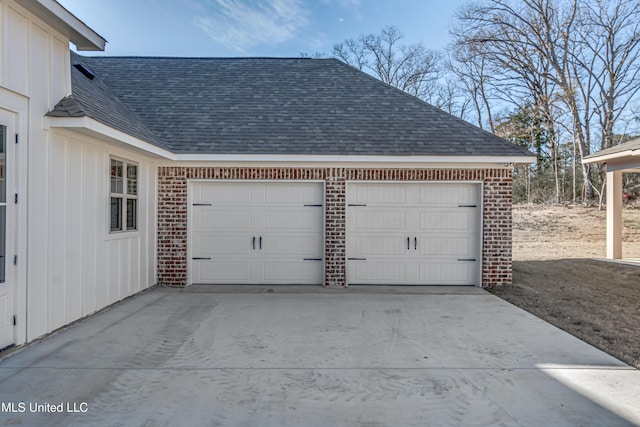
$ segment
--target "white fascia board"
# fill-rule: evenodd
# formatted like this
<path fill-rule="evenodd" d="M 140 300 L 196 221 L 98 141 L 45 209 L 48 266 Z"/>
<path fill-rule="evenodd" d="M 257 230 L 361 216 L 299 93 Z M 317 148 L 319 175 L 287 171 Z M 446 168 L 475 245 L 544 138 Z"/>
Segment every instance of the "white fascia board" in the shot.
<path fill-rule="evenodd" d="M 288 165 L 303 164 L 337 164 L 346 165 L 383 164 L 391 166 L 402 165 L 412 165 L 412 167 L 464 167 L 468 168 L 497 167 L 509 167 L 519 164 L 527 164 L 536 162 L 536 156 L 377 156 L 355 155 L 266 155 L 258 154 L 254 155 L 222 154 L 176 154 L 105 125 L 91 118 L 85 117 L 48 117 L 49 127 L 70 129 L 98 138 L 118 142 L 160 157 L 164 159 L 163 164 L 171 165 L 176 162 L 203 165 L 214 163 L 233 165 L 241 164 L 246 165 L 259 163 Z"/>
<path fill-rule="evenodd" d="M 100 139 L 127 145 L 152 155 L 171 160 L 176 160 L 174 154 L 169 151 L 120 131 L 103 124 L 91 118 L 86 117 L 48 117 L 48 123 L 50 128 L 61 128 L 68 129 Z"/>
<path fill-rule="evenodd" d="M 230 162 L 299 163 L 387 163 L 391 164 L 418 163 L 422 164 L 426 163 L 439 164 L 455 163 L 492 164 L 511 166 L 518 164 L 527 164 L 536 162 L 536 156 L 417 156 L 378 156 L 356 155 L 238 155 L 190 154 L 176 154 L 174 160 L 185 162 L 220 162 L 225 163 Z"/>
<path fill-rule="evenodd" d="M 627 157 L 640 156 L 640 150 L 629 150 L 601 156 L 596 156 L 582 160 L 582 163 L 587 164 L 597 163 L 601 163 L 605 162 L 609 160 L 621 159 Z"/>
<path fill-rule="evenodd" d="M 79 51 L 105 51 L 106 40 L 74 15 L 57 2 L 53 0 L 16 0 L 19 4 L 65 36 L 73 43 Z"/>

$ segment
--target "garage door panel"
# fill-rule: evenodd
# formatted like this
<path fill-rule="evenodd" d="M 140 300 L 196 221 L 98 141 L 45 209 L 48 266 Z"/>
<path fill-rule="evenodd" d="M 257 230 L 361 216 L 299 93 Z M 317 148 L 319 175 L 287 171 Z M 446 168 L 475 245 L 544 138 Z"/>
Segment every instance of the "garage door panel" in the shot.
<path fill-rule="evenodd" d="M 420 186 L 420 194 L 419 201 L 420 205 L 457 207 L 461 204 L 477 204 L 477 186 L 473 184 L 450 184 L 434 185 L 426 184 Z"/>
<path fill-rule="evenodd" d="M 352 229 L 355 231 L 370 231 L 389 232 L 407 230 L 407 218 L 406 211 L 396 209 L 372 208 L 355 208 L 350 216 L 353 220 Z"/>
<path fill-rule="evenodd" d="M 234 257 L 239 255 L 246 256 L 251 256 L 251 242 L 249 236 L 227 235 L 221 235 L 202 234 L 194 236 L 193 241 L 194 252 L 200 256 L 211 255 L 226 257 Z"/>
<path fill-rule="evenodd" d="M 195 260 L 192 266 L 193 276 L 192 283 L 252 283 L 252 277 L 251 270 L 252 266 L 250 260 L 241 261 L 237 260 L 232 262 L 224 261 L 211 261 Z"/>
<path fill-rule="evenodd" d="M 407 188 L 402 186 L 379 184 L 360 184 L 350 188 L 348 192 L 348 204 L 365 204 L 368 206 L 396 206 L 406 204 L 408 200 Z"/>
<path fill-rule="evenodd" d="M 419 264 L 419 280 L 421 283 L 438 285 L 475 285 L 476 271 L 477 267 L 475 262 L 459 262 L 453 261 L 449 262 L 441 261 L 436 262 L 423 262 Z"/>
<path fill-rule="evenodd" d="M 461 285 L 478 284 L 481 245 L 480 228 L 482 211 L 479 207 L 480 185 L 471 183 L 349 183 L 347 191 L 350 204 L 347 208 L 347 283 L 374 284 L 457 284 Z"/>
<path fill-rule="evenodd" d="M 323 280 L 323 263 L 318 261 L 307 261 L 302 263 L 296 260 L 290 261 L 270 261 L 264 263 L 264 279 L 265 283 L 289 284 L 322 284 Z"/>
<path fill-rule="evenodd" d="M 364 261 L 353 261 L 349 268 L 349 282 L 353 284 L 392 284 L 405 283 L 407 280 L 407 265 L 403 262 L 385 262 L 370 260 Z"/>
<path fill-rule="evenodd" d="M 406 239 L 399 238 L 398 236 L 368 236 L 357 236 L 352 239 L 355 247 L 353 254 L 354 257 L 364 257 L 377 255 L 384 256 L 405 256 L 407 251 L 407 244 Z"/>
<path fill-rule="evenodd" d="M 192 198 L 194 203 L 210 203 L 217 206 L 242 205 L 249 206 L 253 204 L 254 200 L 254 186 L 248 183 L 234 183 L 230 185 L 221 185 L 213 186 L 206 182 L 194 183 L 194 194 Z"/>
<path fill-rule="evenodd" d="M 322 185 L 310 185 L 307 183 L 291 183 L 284 185 L 274 183 L 265 185 L 265 205 L 289 206 L 312 205 L 322 204 L 324 198 Z"/>
<path fill-rule="evenodd" d="M 277 229 L 284 230 L 306 230 L 318 232 L 318 224 L 322 224 L 322 215 L 323 213 L 321 209 L 306 208 L 285 209 L 266 209 L 264 213 L 265 217 L 265 230 L 272 230 Z"/>
<path fill-rule="evenodd" d="M 472 258 L 477 251 L 476 239 L 467 235 L 457 236 L 436 236 L 430 235 L 418 238 L 417 250 L 420 255 L 424 257 L 455 258 Z"/>
<path fill-rule="evenodd" d="M 192 183 L 192 205 L 190 210 L 189 239 L 190 251 L 189 276 L 192 283 L 229 283 L 248 284 L 271 283 L 321 284 L 324 278 L 323 193 L 323 184 L 307 182 L 303 183 L 285 182 L 278 183 L 201 181 Z M 318 260 L 310 263 L 303 258 Z M 213 258 L 207 260 L 197 258 Z"/>
<path fill-rule="evenodd" d="M 229 230 L 230 229 L 241 230 L 252 229 L 254 222 L 253 213 L 250 208 L 240 209 L 223 209 L 203 208 L 195 206 L 193 214 L 193 225 L 192 230 L 196 232 L 203 231 Z"/>
<path fill-rule="evenodd" d="M 316 234 L 310 234 L 306 235 L 300 234 L 292 234 L 288 235 L 278 234 L 272 234 L 263 236 L 263 251 L 266 256 L 289 256 L 298 259 L 305 257 L 319 257 L 322 252 L 322 237 Z"/>
<path fill-rule="evenodd" d="M 419 213 L 419 231 L 427 231 L 434 230 L 458 232 L 458 231 L 469 232 L 475 231 L 476 227 L 477 219 L 475 210 L 461 209 L 455 211 L 449 210 L 421 210 Z"/>

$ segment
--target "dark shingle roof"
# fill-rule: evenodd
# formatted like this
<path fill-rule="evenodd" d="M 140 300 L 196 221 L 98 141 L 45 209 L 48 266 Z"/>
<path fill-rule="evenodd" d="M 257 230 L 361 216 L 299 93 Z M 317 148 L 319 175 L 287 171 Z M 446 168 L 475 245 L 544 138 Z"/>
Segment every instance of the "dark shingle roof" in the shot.
<path fill-rule="evenodd" d="M 86 65 L 82 57 L 71 52 L 71 65 L 72 95 L 62 99 L 47 115 L 53 117 L 79 117 L 88 116 L 108 126 L 163 148 L 170 148 L 154 132 L 150 130 L 138 116 L 117 96 L 111 90 L 99 76 L 89 79 L 73 65 L 80 64 Z"/>
<path fill-rule="evenodd" d="M 381 82 L 335 59 L 232 58 L 82 57 L 73 54 L 72 63 L 81 62 L 98 77 L 91 81 L 73 69 L 73 97 L 81 106 L 69 106 L 69 99 L 62 100 L 51 114 L 56 115 L 85 113 L 94 119 L 178 153 L 226 154 L 414 155 L 531 156 L 529 152 Z"/>

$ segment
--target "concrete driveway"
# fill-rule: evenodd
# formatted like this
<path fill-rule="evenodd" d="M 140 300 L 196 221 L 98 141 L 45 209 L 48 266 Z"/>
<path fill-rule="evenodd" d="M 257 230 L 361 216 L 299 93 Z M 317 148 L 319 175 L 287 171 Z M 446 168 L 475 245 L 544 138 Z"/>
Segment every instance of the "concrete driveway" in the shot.
<path fill-rule="evenodd" d="M 502 425 L 535 426 L 640 425 L 640 372 L 525 312 L 477 288 L 414 288 L 352 287 L 343 291 L 310 287 L 209 287 L 184 290 L 158 288 L 130 299 L 0 361 L 0 422 L 5 425 L 149 426 L 373 426 Z"/>

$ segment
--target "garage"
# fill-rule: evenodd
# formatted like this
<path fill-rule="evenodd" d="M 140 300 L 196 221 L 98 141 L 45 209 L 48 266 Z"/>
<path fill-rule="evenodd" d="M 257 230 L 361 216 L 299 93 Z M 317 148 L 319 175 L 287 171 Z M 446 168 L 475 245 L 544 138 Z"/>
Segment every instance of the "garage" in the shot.
<path fill-rule="evenodd" d="M 189 241 L 189 270 L 190 284 L 323 284 L 324 278 L 324 185 L 319 182 L 267 182 L 193 181 L 190 186 Z"/>
<path fill-rule="evenodd" d="M 365 183 L 352 182 L 347 185 L 347 264 L 346 268 L 347 284 L 424 285 L 480 285 L 481 270 L 481 185 L 476 183 Z"/>

